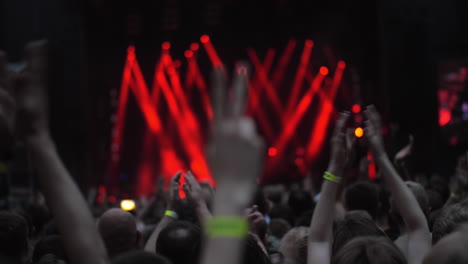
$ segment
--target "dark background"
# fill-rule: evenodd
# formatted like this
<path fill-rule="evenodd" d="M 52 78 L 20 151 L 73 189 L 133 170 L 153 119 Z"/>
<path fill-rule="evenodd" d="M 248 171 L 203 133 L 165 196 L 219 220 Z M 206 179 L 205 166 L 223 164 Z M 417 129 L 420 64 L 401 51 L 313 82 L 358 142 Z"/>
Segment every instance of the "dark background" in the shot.
<path fill-rule="evenodd" d="M 118 90 L 127 46 L 134 43 L 138 48 L 138 58 L 146 77 L 150 76 L 162 41 L 172 41 L 174 53 L 179 54 L 202 34 L 211 34 L 224 61 L 229 63 L 245 56 L 244 48 L 283 47 L 290 37 L 302 40 L 309 38 L 330 47 L 338 58 L 344 59 L 359 78 L 361 104 L 375 103 L 382 112 L 387 123 L 397 127 L 396 146 L 402 146 L 409 132 L 416 137 L 414 171 L 449 173 L 454 164 L 454 157 L 460 149 L 447 147 L 437 124 L 437 64 L 443 60 L 467 58 L 468 36 L 467 31 L 468 1 L 460 0 L 332 1 L 291 0 L 259 1 L 214 0 L 198 1 L 121 1 L 99 0 L 78 1 L 42 0 L 0 0 L 0 48 L 8 52 L 12 61 L 20 61 L 23 46 L 27 41 L 38 38 L 48 38 L 51 42 L 53 77 L 51 87 L 51 118 L 52 130 L 61 154 L 72 173 L 84 187 L 101 182 L 108 155 L 112 108 L 109 94 Z M 128 113 L 135 124 L 142 121 L 136 111 Z M 142 132 L 135 131 L 128 137 L 137 137 Z M 338 107 L 346 104 L 338 101 Z"/>

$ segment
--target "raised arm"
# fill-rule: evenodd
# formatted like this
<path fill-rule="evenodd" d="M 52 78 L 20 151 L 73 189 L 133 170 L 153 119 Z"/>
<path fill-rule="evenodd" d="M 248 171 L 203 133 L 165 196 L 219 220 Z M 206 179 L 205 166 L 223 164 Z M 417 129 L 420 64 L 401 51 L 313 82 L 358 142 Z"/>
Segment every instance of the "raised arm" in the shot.
<path fill-rule="evenodd" d="M 240 264 L 242 257 L 243 241 L 247 234 L 247 222 L 244 217 L 243 212 L 248 206 L 253 197 L 256 185 L 255 181 L 259 176 L 263 165 L 264 151 L 263 140 L 257 135 L 253 121 L 249 118 L 241 116 L 245 100 L 245 94 L 247 86 L 247 76 L 246 71 L 241 71 L 247 67 L 241 65 L 235 79 L 233 89 L 233 101 L 227 111 L 223 111 L 223 105 L 225 108 L 224 73 L 219 70 L 215 72 L 213 89 L 215 93 L 214 100 L 215 118 L 214 135 L 208 147 L 208 153 L 211 171 L 217 181 L 217 190 L 214 197 L 213 212 L 213 218 L 207 221 L 206 226 L 207 235 L 206 242 L 203 248 L 201 264 Z"/>
<path fill-rule="evenodd" d="M 208 208 L 207 202 L 203 196 L 203 192 L 202 188 L 190 170 L 184 176 L 186 182 L 184 185 L 184 190 L 190 203 L 195 206 L 195 210 L 198 218 L 201 224 L 204 225 L 212 216 Z M 203 230 L 205 228 L 203 225 Z"/>
<path fill-rule="evenodd" d="M 383 175 L 385 183 L 392 194 L 398 207 L 402 217 L 408 229 L 409 240 L 408 243 L 408 263 L 413 264 L 421 264 L 425 256 L 429 252 L 431 245 L 431 239 L 430 234 L 425 216 L 423 212 L 418 204 L 416 199 L 409 189 L 402 180 L 393 166 L 385 150 L 381 130 L 381 120 L 379 115 L 374 106 L 369 106 L 364 113 L 367 119 L 365 122 L 365 134 L 368 140 L 370 148 L 375 160 Z"/>
<path fill-rule="evenodd" d="M 158 224 L 155 229 L 152 233 L 145 246 L 144 250 L 150 252 L 156 253 L 156 246 L 158 237 L 161 231 L 173 221 L 178 218 L 176 206 L 180 199 L 179 192 L 179 188 L 180 182 L 181 172 L 179 172 L 173 176 L 170 181 L 168 192 L 168 200 L 167 209 L 163 217 Z"/>
<path fill-rule="evenodd" d="M 347 157 L 347 153 L 345 145 L 345 136 L 343 129 L 349 116 L 349 113 L 342 113 L 336 123 L 331 142 L 331 157 L 327 171 L 324 176 L 325 179 L 322 185 L 319 201 L 314 211 L 310 226 L 309 235 L 307 264 L 315 263 L 322 264 L 329 264 L 331 258 L 330 253 L 335 207 L 336 195 L 346 162 Z"/>
<path fill-rule="evenodd" d="M 108 262 L 104 245 L 98 232 L 90 211 L 83 196 L 65 167 L 58 154 L 48 128 L 46 83 L 47 61 L 46 42 L 42 41 L 29 44 L 26 50 L 27 62 L 27 67 L 20 77 L 20 85 L 17 90 L 18 122 L 31 155 L 32 161 L 37 170 L 40 185 L 49 206 L 54 216 L 58 229 L 63 237 L 64 245 L 72 263 L 83 264 L 81 263 L 100 264 Z"/>

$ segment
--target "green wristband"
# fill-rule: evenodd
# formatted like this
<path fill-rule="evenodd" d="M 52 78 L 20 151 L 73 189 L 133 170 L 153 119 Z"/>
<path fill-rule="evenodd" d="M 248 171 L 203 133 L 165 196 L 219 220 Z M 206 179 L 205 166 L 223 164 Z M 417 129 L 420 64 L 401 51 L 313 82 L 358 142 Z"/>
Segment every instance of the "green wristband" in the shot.
<path fill-rule="evenodd" d="M 329 172 L 324 172 L 323 178 L 330 181 L 338 184 L 341 183 L 342 179 L 341 177 L 338 177 L 334 175 Z"/>
<path fill-rule="evenodd" d="M 178 219 L 178 214 L 175 212 L 170 210 L 166 210 L 165 213 L 165 215 L 171 217 L 175 219 Z"/>
<path fill-rule="evenodd" d="M 212 238 L 243 238 L 247 235 L 248 231 L 248 226 L 247 222 L 243 217 L 227 216 L 217 216 L 207 221 L 207 227 L 206 231 L 208 236 Z"/>

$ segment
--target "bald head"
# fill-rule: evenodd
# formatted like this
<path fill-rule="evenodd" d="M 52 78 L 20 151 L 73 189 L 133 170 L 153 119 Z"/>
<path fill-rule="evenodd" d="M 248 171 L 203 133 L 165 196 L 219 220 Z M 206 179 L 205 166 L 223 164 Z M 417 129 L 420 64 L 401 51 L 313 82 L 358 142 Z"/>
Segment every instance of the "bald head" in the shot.
<path fill-rule="evenodd" d="M 107 249 L 111 258 L 119 254 L 133 249 L 137 246 L 138 234 L 136 227 L 136 223 L 134 217 L 129 213 L 120 209 L 114 208 L 106 211 L 101 217 L 98 222 L 98 228 L 99 232 L 103 239 Z"/>

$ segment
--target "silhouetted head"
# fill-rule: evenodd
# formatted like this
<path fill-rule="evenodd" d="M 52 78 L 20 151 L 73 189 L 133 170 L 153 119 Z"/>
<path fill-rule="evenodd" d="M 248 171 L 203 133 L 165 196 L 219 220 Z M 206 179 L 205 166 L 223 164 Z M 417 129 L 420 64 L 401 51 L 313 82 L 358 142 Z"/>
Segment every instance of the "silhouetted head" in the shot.
<path fill-rule="evenodd" d="M 458 203 L 452 205 L 442 210 L 436 219 L 434 223 L 432 235 L 432 241 L 435 245 L 440 239 L 449 234 L 465 223 L 468 223 L 468 198 L 466 198 Z"/>
<path fill-rule="evenodd" d="M 43 238 L 37 242 L 34 248 L 32 259 L 34 263 L 39 261 L 43 256 L 50 254 L 54 255 L 57 259 L 62 259 L 60 260 L 68 261 L 68 260 L 62 241 L 61 237 L 58 235 L 51 235 L 53 236 L 48 236 Z"/>
<path fill-rule="evenodd" d="M 407 263 L 404 255 L 388 238 L 371 236 L 372 237 L 359 237 L 352 240 L 342 247 L 332 259 L 332 264 L 403 264 Z"/>
<path fill-rule="evenodd" d="M 410 181 L 406 181 L 405 183 L 406 185 L 417 200 L 418 204 L 426 217 L 427 220 L 429 218 L 430 212 L 429 200 L 426 192 L 424 188 L 421 184 L 414 182 Z M 392 196 L 391 201 L 391 212 L 390 214 L 392 218 L 397 224 L 401 226 L 404 225 L 404 222 L 399 210 L 399 209 L 395 201 Z"/>
<path fill-rule="evenodd" d="M 304 247 L 304 243 L 307 244 L 307 241 L 309 229 L 308 227 L 295 227 L 285 234 L 281 242 L 279 250 L 283 256 L 284 260 L 284 264 L 289 264 L 306 263 L 307 257 L 302 254 L 300 249 Z"/>
<path fill-rule="evenodd" d="M 156 245 L 156 252 L 169 259 L 174 264 L 199 263 L 201 238 L 200 229 L 196 226 L 189 222 L 183 221 L 173 221 L 159 233 Z"/>
<path fill-rule="evenodd" d="M 243 260 L 242 264 L 271 264 L 271 262 L 267 255 L 263 252 L 262 248 L 259 245 L 257 241 L 252 235 L 248 235 L 245 241 L 244 248 Z"/>
<path fill-rule="evenodd" d="M 376 225 L 370 216 L 366 211 L 350 211 L 341 219 L 337 220 L 334 224 L 333 234 L 332 255 L 335 255 L 346 243 L 355 238 L 365 236 L 386 237 L 385 233 Z"/>
<path fill-rule="evenodd" d="M 304 190 L 298 189 L 297 190 L 291 191 L 289 195 L 288 202 L 289 207 L 293 210 L 295 217 L 299 216 L 304 212 L 313 209 L 315 204 L 310 194 Z"/>
<path fill-rule="evenodd" d="M 372 219 L 376 219 L 377 214 L 379 205 L 379 191 L 378 186 L 369 182 L 361 181 L 353 184 L 349 186 L 345 189 L 344 204 L 345 208 L 349 211 L 356 210 L 363 210 L 368 212 Z"/>
<path fill-rule="evenodd" d="M 111 258 L 119 254 L 135 249 L 138 243 L 139 234 L 136 228 L 136 222 L 133 216 L 129 213 L 120 209 L 114 208 L 106 211 L 101 217 L 98 222 L 98 229 L 101 236 L 107 249 L 108 253 Z"/>
<path fill-rule="evenodd" d="M 273 218 L 269 224 L 269 228 L 272 235 L 280 239 L 291 229 L 291 225 L 285 220 L 280 218 L 275 218 L 274 220 Z"/>
<path fill-rule="evenodd" d="M 133 250 L 135 251 L 130 251 L 117 256 L 112 260 L 112 264 L 137 264 L 135 263 L 142 264 L 171 264 L 171 262 L 167 259 L 165 257 L 141 250 Z"/>
<path fill-rule="evenodd" d="M 28 248 L 28 225 L 25 219 L 19 215 L 10 212 L 2 211 L 0 214 L 0 255 L 14 259 L 20 260 L 27 252 Z"/>

